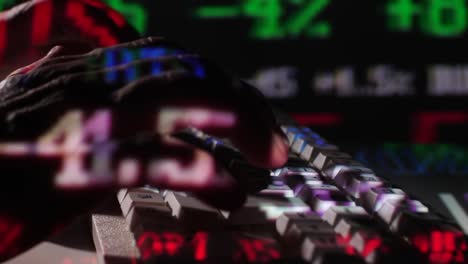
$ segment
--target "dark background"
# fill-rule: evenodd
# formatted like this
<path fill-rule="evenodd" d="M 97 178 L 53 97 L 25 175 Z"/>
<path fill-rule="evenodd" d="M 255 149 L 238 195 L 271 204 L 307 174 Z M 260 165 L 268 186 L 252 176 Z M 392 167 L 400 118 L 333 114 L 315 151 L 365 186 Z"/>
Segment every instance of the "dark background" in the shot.
<path fill-rule="evenodd" d="M 235 0 L 211 1 L 207 0 L 187 1 L 127 1 L 127 5 L 138 2 L 148 13 L 147 34 L 164 36 L 209 57 L 243 78 L 255 81 L 254 76 L 263 70 L 281 67 L 288 67 L 297 69 L 291 79 L 297 80 L 299 91 L 295 95 L 284 98 L 272 98 L 273 103 L 292 114 L 300 113 L 313 114 L 311 120 L 302 123 L 312 126 L 330 140 L 344 142 L 380 143 L 384 141 L 413 142 L 430 143 L 414 135 L 413 124 L 417 121 L 413 115 L 420 112 L 449 111 L 463 112 L 467 110 L 466 97 L 457 95 L 438 97 L 428 96 L 428 69 L 431 65 L 440 64 L 456 66 L 465 64 L 468 58 L 467 41 L 465 32 L 449 37 L 438 37 L 422 31 L 419 16 L 413 16 L 413 30 L 406 32 L 390 31 L 388 23 L 389 19 L 385 12 L 385 6 L 393 1 L 329 1 L 327 7 L 321 11 L 314 21 L 326 21 L 331 25 L 332 33 L 328 38 L 308 37 L 304 34 L 294 37 L 289 36 L 273 39 L 256 39 L 251 37 L 250 32 L 257 19 L 241 15 L 237 17 L 203 19 L 195 17 L 195 11 L 202 6 L 242 5 L 245 1 Z M 333 91 L 325 94 L 317 94 L 314 90 L 313 78 L 317 73 L 330 72 L 346 67 L 352 68 L 355 73 L 356 86 L 373 85 L 366 79 L 368 69 L 377 65 L 384 65 L 393 69 L 411 72 L 414 78 L 411 83 L 415 90 L 411 96 L 394 96 L 390 94 L 384 97 L 362 96 L 357 86 L 356 96 L 337 97 Z M 431 143 L 442 142 L 465 143 L 467 128 L 464 120 L 440 127 L 440 134 Z M 281 0 L 281 6 L 285 9 L 281 19 L 282 23 L 306 6 L 309 0 L 300 5 L 292 5 L 291 1 Z M 274 77 L 267 86 L 256 83 L 261 90 L 273 91 L 278 88 Z M 336 121 L 319 121 L 323 113 L 332 114 Z M 449 10 L 443 11 L 449 24 L 452 14 Z M 411 1 L 419 5 L 425 1 Z M 108 1 L 109 5 L 116 1 Z"/>

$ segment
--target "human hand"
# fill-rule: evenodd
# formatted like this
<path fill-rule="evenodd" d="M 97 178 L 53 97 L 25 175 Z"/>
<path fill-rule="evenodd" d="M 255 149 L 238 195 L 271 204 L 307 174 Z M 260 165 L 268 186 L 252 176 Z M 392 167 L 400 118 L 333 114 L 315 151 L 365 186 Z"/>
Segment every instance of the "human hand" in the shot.
<path fill-rule="evenodd" d="M 4 132 L 5 138 L 16 141 L 35 140 L 34 147 L 29 147 L 26 154 L 36 154 L 40 156 L 58 156 L 62 162 L 54 164 L 55 176 L 77 178 L 77 174 L 106 174 L 112 181 L 105 183 L 109 186 L 122 187 L 149 184 L 156 187 L 192 192 L 203 197 L 205 201 L 219 207 L 228 209 L 240 206 L 245 198 L 245 191 L 216 161 L 211 155 L 200 149 L 176 139 L 172 135 L 184 128 L 193 127 L 216 136 L 229 138 L 251 163 L 257 166 L 273 168 L 283 165 L 287 159 L 288 148 L 282 133 L 277 126 L 268 104 L 256 89 L 230 75 L 198 56 L 187 52 L 159 38 L 147 38 L 111 47 L 96 49 L 86 54 L 60 57 L 60 49 L 55 50 L 42 60 L 10 76 L 0 89 L 0 113 L 6 120 L 8 130 Z M 99 172 L 86 167 L 83 160 L 98 156 Z M 140 148 L 126 147 L 121 142 L 130 142 L 139 135 L 145 135 L 145 141 L 140 141 Z M 0 147 L 4 154 L 13 149 Z M 136 173 L 125 173 L 127 167 Z M 89 187 L 85 182 L 80 188 Z"/>

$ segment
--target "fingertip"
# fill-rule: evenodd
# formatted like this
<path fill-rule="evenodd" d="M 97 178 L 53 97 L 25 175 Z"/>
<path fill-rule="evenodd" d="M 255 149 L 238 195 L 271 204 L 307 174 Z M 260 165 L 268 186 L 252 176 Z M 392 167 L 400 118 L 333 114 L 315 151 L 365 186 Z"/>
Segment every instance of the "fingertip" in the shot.
<path fill-rule="evenodd" d="M 241 150 L 245 150 L 244 154 L 251 164 L 258 167 L 267 168 L 277 168 L 282 166 L 288 161 L 289 146 L 281 134 L 272 132 L 270 137 L 268 141 L 264 142 L 257 142 L 256 147 L 247 146 L 243 146 Z M 262 143 L 262 146 L 258 145 Z"/>
<path fill-rule="evenodd" d="M 288 160 L 289 146 L 283 135 L 278 133 L 273 133 L 272 140 L 270 156 L 270 167 L 275 168 L 283 166 L 287 161 Z"/>

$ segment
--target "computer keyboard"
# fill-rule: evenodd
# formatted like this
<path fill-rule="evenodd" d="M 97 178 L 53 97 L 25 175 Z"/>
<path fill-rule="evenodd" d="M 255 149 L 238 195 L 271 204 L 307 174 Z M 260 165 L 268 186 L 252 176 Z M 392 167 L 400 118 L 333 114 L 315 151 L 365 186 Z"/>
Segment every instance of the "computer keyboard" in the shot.
<path fill-rule="evenodd" d="M 284 167 L 271 170 L 256 167 L 248 163 L 239 151 L 227 141 L 213 137 L 195 129 L 189 129 L 179 133 L 177 137 L 208 151 L 224 165 L 234 177 L 239 174 L 248 174 L 252 177 L 238 177 L 239 182 L 246 187 L 249 193 L 247 200 L 241 208 L 233 211 L 223 211 L 206 205 L 192 194 L 147 187 L 120 190 L 116 196 L 121 210 L 117 215 L 92 214 L 92 230 L 99 263 L 113 264 L 118 263 L 468 263 L 468 250 L 467 237 L 458 225 L 445 216 L 435 211 L 427 204 L 381 177 L 308 128 L 301 127 L 286 119 L 281 118 L 282 129 L 288 138 L 291 152 L 288 162 Z"/>

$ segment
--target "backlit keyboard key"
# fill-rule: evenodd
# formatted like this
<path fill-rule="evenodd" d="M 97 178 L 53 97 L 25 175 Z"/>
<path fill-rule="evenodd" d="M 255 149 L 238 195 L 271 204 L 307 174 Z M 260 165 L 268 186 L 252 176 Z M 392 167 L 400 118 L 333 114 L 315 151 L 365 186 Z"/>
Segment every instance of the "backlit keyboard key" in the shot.
<path fill-rule="evenodd" d="M 180 195 L 174 192 L 168 192 L 164 199 L 172 210 L 172 215 L 173 215 L 182 222 L 198 228 L 205 229 L 213 229 L 219 228 L 220 224 L 221 217 L 218 210 L 207 205 L 195 198 Z"/>
<path fill-rule="evenodd" d="M 317 176 L 318 174 L 318 172 L 312 168 L 310 167 L 285 167 L 281 169 L 279 169 L 275 172 L 275 176 L 284 178 L 293 175 L 312 176 Z"/>
<path fill-rule="evenodd" d="M 313 162 L 316 158 L 321 152 L 335 152 L 339 151 L 339 148 L 335 145 L 320 142 L 321 144 L 317 142 L 313 143 L 306 143 L 299 154 L 300 157 L 305 160 L 311 162 Z"/>
<path fill-rule="evenodd" d="M 319 215 L 313 212 L 309 212 L 307 213 L 285 213 L 280 216 L 276 221 L 276 229 L 278 233 L 282 236 L 284 236 L 289 229 L 293 224 L 297 224 L 298 225 L 316 222 L 322 222 L 322 221 Z"/>
<path fill-rule="evenodd" d="M 258 196 L 283 197 L 294 197 L 294 193 L 293 190 L 286 185 L 282 184 L 284 185 L 270 185 L 265 189 L 259 192 Z"/>
<path fill-rule="evenodd" d="M 320 151 L 312 162 L 314 166 L 320 170 L 323 170 L 330 161 L 335 160 L 345 160 L 353 158 L 349 155 L 349 154 L 337 151 Z"/>
<path fill-rule="evenodd" d="M 130 229 L 133 233 L 140 234 L 141 232 L 150 230 L 155 231 L 172 230 L 177 229 L 175 224 L 176 220 L 172 215 L 170 208 L 166 204 L 162 205 L 142 204 L 143 205 L 132 207 L 125 217 L 128 225 Z"/>
<path fill-rule="evenodd" d="M 337 185 L 345 189 L 347 193 L 356 199 L 360 198 L 361 193 L 367 193 L 371 188 L 384 187 L 387 183 L 386 181 L 378 177 L 373 174 L 367 173 L 363 173 L 359 171 L 343 171 L 337 175 L 334 179 Z"/>
<path fill-rule="evenodd" d="M 234 211 L 222 211 L 222 215 L 228 220 L 231 225 L 251 225 L 260 224 L 271 225 L 272 228 L 275 221 L 284 213 L 306 213 L 310 211 L 310 208 L 298 198 L 280 197 L 273 198 L 258 196 L 249 196 L 245 204 L 240 208 Z M 268 227 L 266 228 L 273 229 Z"/>
<path fill-rule="evenodd" d="M 361 202 L 368 210 L 373 211 L 378 211 L 383 204 L 388 200 L 403 200 L 408 196 L 401 189 L 393 188 L 389 188 L 383 187 L 381 188 L 371 188 L 368 192 L 361 194 Z"/>
<path fill-rule="evenodd" d="M 361 264 L 365 263 L 362 258 L 352 255 L 348 253 L 343 245 L 340 245 L 338 239 L 335 237 L 321 237 L 317 238 L 311 237 L 307 237 L 303 242 L 301 246 L 301 257 L 309 263 L 319 264 L 334 263 Z"/>
<path fill-rule="evenodd" d="M 293 224 L 288 230 L 282 238 L 284 244 L 290 254 L 295 255 L 299 254 L 299 250 L 302 243 L 307 237 L 322 238 L 334 238 L 337 236 L 332 227 L 326 223 L 322 221 L 316 221 L 312 222 Z"/>
<path fill-rule="evenodd" d="M 349 238 L 351 238 L 353 234 L 359 230 L 367 228 L 380 228 L 378 222 L 374 219 L 370 217 L 360 217 L 352 218 L 354 217 L 350 217 L 346 218 L 343 218 L 339 220 L 334 229 L 335 231 L 344 237 Z"/>
<path fill-rule="evenodd" d="M 129 189 L 125 197 L 122 201 L 120 205 L 124 216 L 130 211 L 132 207 L 135 207 L 141 205 L 165 205 L 164 199 L 163 199 L 162 195 L 156 192 L 150 190 L 140 189 Z"/>
<path fill-rule="evenodd" d="M 408 210 L 404 210 L 399 212 L 398 212 L 391 224 L 390 227 L 392 231 L 408 237 L 410 237 L 414 234 L 429 234 L 432 230 L 444 229 L 451 225 L 446 220 L 435 214 L 430 212 L 428 213 L 424 213 L 412 212 Z"/>
<path fill-rule="evenodd" d="M 362 207 L 358 206 L 333 206 L 326 210 L 325 212 L 322 216 L 322 219 L 329 224 L 334 227 L 337 225 L 340 220 L 344 218 L 348 219 L 355 218 L 370 218 L 369 214 Z"/>
<path fill-rule="evenodd" d="M 366 167 L 362 166 L 338 165 L 329 168 L 321 171 L 327 176 L 327 177 L 334 180 L 339 174 L 348 171 L 357 171 L 362 173 L 371 174 L 375 174 L 372 170 Z"/>
<path fill-rule="evenodd" d="M 356 204 L 352 201 L 342 192 L 336 187 L 332 185 L 328 185 L 324 184 L 320 185 L 314 185 L 306 184 L 297 191 L 296 196 L 300 198 L 312 208 L 312 210 L 320 214 L 324 213 L 329 208 L 332 206 L 338 205 L 351 206 Z"/>
<path fill-rule="evenodd" d="M 385 222 L 390 225 L 395 218 L 398 213 L 403 211 L 407 211 L 421 213 L 429 213 L 429 208 L 427 207 L 419 201 L 415 200 L 387 200 L 376 213 Z"/>
<path fill-rule="evenodd" d="M 327 145 L 332 146 L 332 145 L 326 143 L 322 138 L 318 137 L 298 137 L 294 142 L 292 146 L 291 147 L 292 152 L 297 154 L 302 158 L 307 161 L 310 160 L 310 156 L 309 158 L 306 153 L 309 153 L 311 156 L 314 151 L 313 149 L 317 147 L 322 149 L 323 150 L 327 149 L 332 150 L 337 150 L 337 147 L 335 146 L 332 148 L 326 146 L 329 146 Z M 317 148 L 315 151 L 318 151 Z"/>
<path fill-rule="evenodd" d="M 284 178 L 284 182 L 292 189 L 295 190 L 299 187 L 305 184 L 315 185 L 319 185 L 323 184 L 322 178 L 317 174 L 315 175 L 290 175 Z"/>

